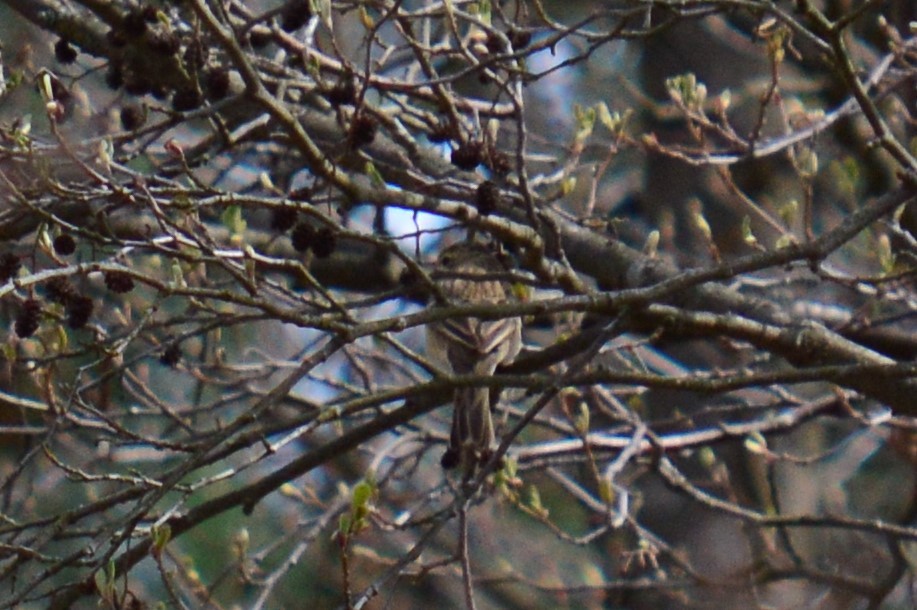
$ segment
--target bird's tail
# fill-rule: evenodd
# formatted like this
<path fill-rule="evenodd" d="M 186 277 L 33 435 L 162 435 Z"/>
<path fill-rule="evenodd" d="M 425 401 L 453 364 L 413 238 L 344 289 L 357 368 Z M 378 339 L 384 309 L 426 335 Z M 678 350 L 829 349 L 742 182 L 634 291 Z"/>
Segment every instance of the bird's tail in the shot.
<path fill-rule="evenodd" d="M 449 449 L 446 454 L 451 456 L 453 466 L 460 462 L 467 468 L 471 468 L 487 458 L 495 443 L 495 438 L 490 406 L 490 392 L 488 387 L 457 388 L 454 395 L 454 407 Z"/>

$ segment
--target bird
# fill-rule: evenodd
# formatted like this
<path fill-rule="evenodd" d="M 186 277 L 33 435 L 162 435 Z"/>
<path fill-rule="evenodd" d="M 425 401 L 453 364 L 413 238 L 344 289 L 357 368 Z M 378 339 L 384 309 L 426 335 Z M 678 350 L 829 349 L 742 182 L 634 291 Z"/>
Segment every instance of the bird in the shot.
<path fill-rule="evenodd" d="M 518 315 L 488 320 L 468 316 L 445 319 L 428 324 L 426 328 L 427 356 L 445 371 L 458 375 L 491 376 L 498 366 L 511 363 L 522 349 L 521 319 Z M 448 246 L 438 257 L 432 276 L 442 296 L 451 304 L 499 304 L 514 301 L 511 284 L 497 276 L 506 273 L 506 269 L 491 249 L 483 244 L 465 241 Z M 473 472 L 476 465 L 489 458 L 495 441 L 490 401 L 490 392 L 488 387 L 459 387 L 454 390 L 452 423 L 449 446 L 441 461 L 445 469 L 461 464 L 467 475 Z"/>

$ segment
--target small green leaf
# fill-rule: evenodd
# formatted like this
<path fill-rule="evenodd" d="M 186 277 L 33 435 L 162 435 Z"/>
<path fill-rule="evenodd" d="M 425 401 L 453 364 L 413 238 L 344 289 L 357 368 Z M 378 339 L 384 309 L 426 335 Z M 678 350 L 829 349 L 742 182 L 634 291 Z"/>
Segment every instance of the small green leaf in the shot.
<path fill-rule="evenodd" d="M 110 600 L 112 592 L 104 571 L 98 569 L 93 576 L 97 591 L 98 591 L 100 596 L 105 600 Z"/>
<path fill-rule="evenodd" d="M 606 103 L 603 101 L 597 103 L 595 107 L 597 112 L 598 119 L 609 131 L 614 132 L 616 131 L 615 122 Z"/>
<path fill-rule="evenodd" d="M 781 249 L 786 248 L 795 244 L 796 240 L 791 233 L 785 233 L 776 240 L 775 246 L 777 249 Z"/>
<path fill-rule="evenodd" d="M 107 170 L 111 164 L 114 153 L 114 147 L 113 143 L 109 137 L 104 137 L 99 140 L 97 150 L 97 159 L 100 165 L 102 165 Z"/>
<path fill-rule="evenodd" d="M 56 341 L 57 346 L 57 351 L 64 352 L 68 349 L 69 343 L 68 335 L 65 329 L 60 323 L 55 326 L 57 340 Z"/>
<path fill-rule="evenodd" d="M 250 534 L 247 528 L 243 527 L 233 536 L 232 544 L 234 553 L 238 559 L 243 559 L 246 555 L 250 546 Z"/>
<path fill-rule="evenodd" d="M 698 462 L 705 468 L 710 469 L 716 464 L 716 455 L 710 447 L 705 446 L 698 450 L 697 455 Z"/>
<path fill-rule="evenodd" d="M 339 523 L 338 532 L 346 536 L 351 532 L 352 522 L 351 516 L 345 513 L 340 515 L 339 519 Z"/>
<path fill-rule="evenodd" d="M 684 106 L 689 109 L 700 111 L 707 97 L 707 89 L 704 84 L 698 82 L 695 74 L 691 73 L 687 73 L 667 79 L 665 83 L 669 94 L 673 101 Z"/>
<path fill-rule="evenodd" d="M 802 148 L 796 155 L 796 166 L 800 176 L 807 179 L 815 176 L 818 173 L 819 163 L 817 152 L 807 146 Z"/>
<path fill-rule="evenodd" d="M 575 419 L 575 426 L 578 433 L 584 436 L 588 433 L 590 426 L 590 413 L 588 407 L 585 402 L 581 401 L 579 403 L 579 413 Z"/>
<path fill-rule="evenodd" d="M 648 234 L 642 250 L 645 255 L 651 258 L 655 258 L 658 253 L 658 247 L 661 237 L 660 230 L 653 230 Z"/>
<path fill-rule="evenodd" d="M 704 215 L 702 205 L 700 201 L 697 201 L 695 206 L 693 206 L 692 213 L 692 218 L 696 227 L 708 241 L 712 241 L 712 230 Z"/>
<path fill-rule="evenodd" d="M 845 173 L 852 184 L 855 185 L 859 183 L 861 172 L 859 163 L 853 156 L 847 156 L 841 163 Z"/>
<path fill-rule="evenodd" d="M 181 263 L 178 259 L 172 259 L 171 264 L 172 286 L 178 288 L 183 288 L 187 285 L 185 281 Z"/>
<path fill-rule="evenodd" d="M 329 31 L 333 29 L 331 0 L 310 0 L 310 2 L 313 14 L 317 14 L 323 23 Z"/>
<path fill-rule="evenodd" d="M 592 134 L 597 116 L 597 112 L 595 107 L 584 108 L 577 104 L 573 108 L 576 125 L 575 143 L 581 144 Z"/>
<path fill-rule="evenodd" d="M 318 58 L 318 54 L 309 52 L 307 61 L 305 62 L 305 66 L 308 73 L 313 79 L 317 81 L 321 79 L 321 65 Z"/>
<path fill-rule="evenodd" d="M 241 235 L 246 231 L 247 224 L 243 217 L 241 205 L 231 205 L 224 210 L 221 216 L 221 221 L 233 236 Z"/>
<path fill-rule="evenodd" d="M 367 161 L 364 168 L 366 173 L 369 177 L 372 184 L 378 188 L 384 188 L 386 185 L 385 181 L 381 174 L 371 161 Z"/>
<path fill-rule="evenodd" d="M 748 245 L 753 247 L 758 245 L 758 241 L 752 230 L 750 217 L 746 215 L 742 218 L 741 230 L 744 242 Z"/>
<path fill-rule="evenodd" d="M 492 8 L 490 0 L 481 0 L 477 3 L 478 9 L 478 13 L 480 20 L 489 26 L 492 22 Z"/>
<path fill-rule="evenodd" d="M 374 493 L 374 488 L 370 483 L 364 480 L 360 482 L 354 487 L 352 499 L 352 507 L 354 508 L 366 506 L 372 498 Z"/>
<path fill-rule="evenodd" d="M 49 233 L 48 226 L 45 222 L 40 225 L 38 236 L 39 240 L 42 245 L 46 250 L 50 250 L 53 248 L 52 244 L 52 240 Z"/>
<path fill-rule="evenodd" d="M 561 192 L 562 196 L 567 196 L 576 188 L 577 180 L 575 176 L 569 176 L 561 182 Z"/>
<path fill-rule="evenodd" d="M 788 227 L 793 225 L 794 221 L 797 219 L 799 210 L 799 203 L 797 199 L 793 199 L 778 208 L 778 213 L 783 221 L 784 225 Z"/>
<path fill-rule="evenodd" d="M 518 462 L 513 458 L 509 456 L 505 456 L 503 469 L 506 473 L 509 478 L 515 478 L 518 473 Z"/>
<path fill-rule="evenodd" d="M 543 517 L 548 517 L 548 511 L 544 506 L 540 497 L 540 493 L 535 485 L 530 485 L 528 489 L 528 506 L 537 514 Z"/>
<path fill-rule="evenodd" d="M 614 501 L 616 495 L 611 481 L 605 478 L 602 478 L 599 485 L 599 495 L 602 501 L 607 505 L 611 505 Z"/>
<path fill-rule="evenodd" d="M 879 236 L 877 242 L 877 246 L 879 262 L 883 273 L 887 275 L 893 273 L 895 269 L 896 257 L 892 251 L 890 239 L 885 233 Z"/>
<path fill-rule="evenodd" d="M 160 526 L 154 525 L 151 531 L 151 535 L 154 552 L 161 552 L 171 539 L 172 532 L 171 531 L 171 527 L 167 523 Z"/>
<path fill-rule="evenodd" d="M 40 80 L 40 88 L 43 98 L 47 101 L 54 100 L 54 96 L 52 86 L 51 75 L 47 72 L 42 72 Z"/>
<path fill-rule="evenodd" d="M 359 11 L 359 15 L 361 22 L 366 30 L 371 30 L 375 28 L 375 22 L 373 18 L 369 13 L 364 5 L 361 4 Z"/>
<path fill-rule="evenodd" d="M 781 25 L 774 28 L 770 31 L 766 33 L 768 54 L 775 63 L 781 63 L 785 60 L 786 46 L 790 37 L 790 30 L 785 26 Z"/>

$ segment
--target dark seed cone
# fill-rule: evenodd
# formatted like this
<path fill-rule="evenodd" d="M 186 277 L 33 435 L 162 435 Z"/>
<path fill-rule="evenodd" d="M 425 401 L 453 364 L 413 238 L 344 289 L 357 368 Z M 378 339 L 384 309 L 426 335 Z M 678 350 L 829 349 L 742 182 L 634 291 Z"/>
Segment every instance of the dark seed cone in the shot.
<path fill-rule="evenodd" d="M 173 32 L 158 32 L 151 34 L 148 38 L 147 43 L 152 51 L 163 56 L 171 56 L 177 53 L 181 47 L 181 42 L 179 36 Z"/>
<path fill-rule="evenodd" d="M 193 87 L 188 87 L 175 92 L 172 101 L 172 106 L 175 111 L 182 112 L 194 110 L 200 106 L 203 100 L 201 94 Z"/>
<path fill-rule="evenodd" d="M 104 273 L 104 281 L 109 290 L 116 293 L 121 294 L 129 292 L 134 289 L 134 280 L 129 274 L 119 271 L 108 271 Z"/>
<path fill-rule="evenodd" d="M 361 113 L 354 116 L 352 122 L 350 132 L 350 138 L 351 146 L 356 149 L 369 144 L 374 140 L 378 127 L 378 123 L 374 117 Z"/>
<path fill-rule="evenodd" d="M 55 44 L 54 49 L 56 60 L 62 64 L 68 64 L 72 63 L 76 60 L 78 53 L 76 49 L 65 39 L 60 39 Z"/>
<path fill-rule="evenodd" d="M 57 276 L 51 279 L 44 286 L 46 298 L 50 301 L 55 303 L 64 304 L 75 294 L 75 287 L 70 283 L 66 277 Z"/>
<path fill-rule="evenodd" d="M 87 324 L 92 314 L 94 305 L 91 298 L 79 294 L 75 294 L 66 300 L 65 308 L 67 315 L 67 322 L 70 327 L 74 329 L 79 329 Z"/>
<path fill-rule="evenodd" d="M 354 103 L 356 99 L 356 88 L 352 79 L 348 77 L 344 77 L 328 92 L 327 97 L 330 104 L 337 106 Z"/>
<path fill-rule="evenodd" d="M 73 237 L 68 234 L 62 234 L 53 239 L 53 248 L 56 254 L 63 256 L 66 256 L 74 253 L 76 248 L 76 243 Z"/>
<path fill-rule="evenodd" d="M 105 76 L 106 85 L 110 88 L 116 90 L 122 86 L 124 81 L 123 78 L 123 73 L 119 65 L 112 63 L 109 66 Z"/>
<path fill-rule="evenodd" d="M 229 93 L 230 87 L 230 79 L 229 72 L 224 68 L 214 68 L 207 72 L 204 80 L 204 84 L 208 97 L 212 100 L 218 100 L 224 98 Z"/>
<path fill-rule="evenodd" d="M 143 35 L 147 29 L 147 21 L 145 16 L 141 10 L 133 10 L 126 15 L 123 21 L 123 26 L 125 34 L 131 38 L 137 38 Z"/>
<path fill-rule="evenodd" d="M 493 213 L 496 209 L 500 200 L 500 193 L 499 188 L 493 181 L 487 180 L 479 185 L 476 191 L 476 195 L 475 202 L 478 212 L 483 215 L 487 215 Z"/>
<path fill-rule="evenodd" d="M 22 309 L 14 323 L 14 329 L 18 337 L 22 338 L 26 338 L 34 334 L 39 326 L 41 310 L 41 304 L 37 300 L 29 299 L 23 305 Z"/>
<path fill-rule="evenodd" d="M 451 160 L 454 165 L 463 170 L 470 171 L 476 168 L 483 160 L 482 147 L 480 142 L 471 141 L 463 144 L 453 149 L 451 155 Z"/>
<path fill-rule="evenodd" d="M 336 247 L 336 235 L 329 227 L 323 227 L 317 231 L 311 247 L 313 252 L 317 258 L 326 258 L 332 254 Z"/>
<path fill-rule="evenodd" d="M 304 252 L 312 247 L 316 234 L 315 230 L 309 223 L 300 222 L 293 230 L 291 237 L 292 244 L 295 250 L 299 252 Z"/>
<path fill-rule="evenodd" d="M 305 25 L 311 15 L 310 5 L 308 0 L 292 0 L 285 5 L 281 13 L 281 19 L 280 26 L 284 31 L 289 32 L 295 31 Z"/>
<path fill-rule="evenodd" d="M 19 257 L 9 252 L 0 255 L 0 282 L 4 283 L 8 281 L 16 275 L 21 267 L 21 263 Z"/>
<path fill-rule="evenodd" d="M 298 212 L 294 207 L 277 207 L 272 210 L 271 227 L 272 229 L 279 232 L 285 232 L 294 226 L 296 223 Z"/>
<path fill-rule="evenodd" d="M 177 365 L 181 358 L 182 352 L 178 344 L 171 344 L 163 351 L 160 357 L 160 362 L 164 365 L 174 367 Z"/>
<path fill-rule="evenodd" d="M 145 113 L 142 106 L 138 104 L 128 104 L 121 109 L 120 116 L 121 125 L 125 131 L 133 131 L 142 126 L 145 121 Z"/>

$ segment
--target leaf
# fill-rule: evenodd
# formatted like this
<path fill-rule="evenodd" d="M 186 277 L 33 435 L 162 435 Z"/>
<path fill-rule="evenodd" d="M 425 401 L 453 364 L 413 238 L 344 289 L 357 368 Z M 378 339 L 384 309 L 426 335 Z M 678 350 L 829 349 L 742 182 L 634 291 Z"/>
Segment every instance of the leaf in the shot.
<path fill-rule="evenodd" d="M 48 226 L 46 223 L 42 223 L 39 229 L 38 236 L 39 241 L 43 247 L 47 250 L 53 250 L 52 240 L 48 231 Z"/>
<path fill-rule="evenodd" d="M 339 520 L 338 534 L 341 538 L 345 540 L 349 535 L 351 531 L 352 524 L 352 520 L 350 515 L 346 513 L 340 515 Z"/>
<path fill-rule="evenodd" d="M 697 454 L 698 461 L 704 468 L 711 469 L 716 463 L 716 456 L 712 449 L 708 446 L 701 447 Z"/>
<path fill-rule="evenodd" d="M 183 288 L 187 285 L 185 281 L 181 263 L 178 259 L 172 259 L 171 266 L 171 274 L 172 276 L 171 285 L 177 288 Z"/>
<path fill-rule="evenodd" d="M 100 165 L 108 172 L 114 153 L 114 145 L 109 137 L 103 137 L 98 144 L 98 154 L 97 159 Z"/>
<path fill-rule="evenodd" d="M 616 495 L 611 481 L 606 478 L 601 478 L 599 485 L 599 495 L 602 501 L 607 505 L 612 505 Z"/>
<path fill-rule="evenodd" d="M 162 551 L 171 539 L 171 527 L 167 523 L 160 526 L 158 525 L 154 525 L 151 530 L 152 545 L 152 551 L 158 554 Z"/>
<path fill-rule="evenodd" d="M 384 179 L 379 171 L 371 161 L 367 161 L 364 168 L 366 173 L 369 177 L 373 185 L 378 188 L 385 188 L 386 184 Z"/>
<path fill-rule="evenodd" d="M 579 406 L 579 413 L 575 419 L 575 425 L 577 432 L 584 436 L 588 433 L 590 426 L 590 413 L 588 407 L 584 401 L 580 401 Z"/>
<path fill-rule="evenodd" d="M 806 178 L 812 178 L 818 173 L 819 165 L 818 155 L 812 148 L 805 146 L 796 154 L 796 167 L 801 177 Z"/>
<path fill-rule="evenodd" d="M 616 129 L 615 122 L 606 103 L 604 102 L 598 102 L 595 107 L 599 121 L 610 131 L 614 132 Z"/>
<path fill-rule="evenodd" d="M 896 258 L 892 250 L 890 240 L 887 234 L 881 234 L 877 241 L 877 246 L 879 263 L 883 273 L 887 275 L 892 274 L 895 269 Z"/>
<path fill-rule="evenodd" d="M 492 22 L 492 8 L 490 0 L 481 0 L 476 3 L 476 11 L 481 21 L 489 26 Z"/>
<path fill-rule="evenodd" d="M 790 227 L 798 217 L 799 207 L 799 203 L 797 199 L 793 199 L 783 205 L 777 210 L 785 226 Z"/>
<path fill-rule="evenodd" d="M 111 587 L 107 580 L 106 573 L 102 570 L 97 570 L 93 576 L 94 581 L 96 588 L 103 600 L 112 600 L 112 592 Z"/>
<path fill-rule="evenodd" d="M 656 258 L 658 251 L 658 247 L 661 237 L 660 230 L 652 230 L 648 235 L 641 252 L 650 258 Z"/>
<path fill-rule="evenodd" d="M 561 193 L 564 197 L 568 195 L 576 188 L 577 181 L 576 177 L 572 176 L 569 176 L 561 182 Z"/>
<path fill-rule="evenodd" d="M 365 6 L 361 4 L 359 11 L 359 16 L 362 24 L 366 30 L 373 30 L 375 26 L 375 22 L 374 20 L 367 10 Z"/>
<path fill-rule="evenodd" d="M 313 14 L 317 14 L 325 26 L 330 32 L 333 28 L 331 0 L 310 0 L 310 2 Z"/>
<path fill-rule="evenodd" d="M 744 242 L 750 246 L 757 246 L 759 242 L 753 232 L 751 225 L 750 216 L 746 215 L 742 218 L 741 230 Z"/>
<path fill-rule="evenodd" d="M 57 340 L 56 341 L 56 349 L 60 352 L 65 352 L 69 345 L 68 335 L 63 325 L 57 324 L 55 327 Z"/>
<path fill-rule="evenodd" d="M 528 489 L 528 506 L 537 513 L 542 514 L 545 510 L 540 497 L 540 493 L 535 485 L 530 485 Z"/>
<path fill-rule="evenodd" d="M 231 205 L 224 210 L 221 216 L 221 222 L 230 232 L 234 236 L 243 234 L 246 230 L 247 224 L 242 215 L 242 208 L 238 205 Z"/>
<path fill-rule="evenodd" d="M 43 72 L 41 76 L 40 83 L 41 87 L 41 92 L 43 96 L 46 101 L 50 101 L 55 99 L 52 88 L 51 75 L 47 72 Z"/>
<path fill-rule="evenodd" d="M 583 108 L 578 104 L 574 106 L 574 115 L 576 126 L 575 143 L 581 144 L 592 134 L 597 116 L 597 112 L 595 107 Z"/>
<path fill-rule="evenodd" d="M 703 235 L 706 240 L 712 241 L 712 230 L 703 212 L 701 201 L 696 201 L 696 204 L 692 206 L 692 218 L 696 227 Z"/>
<path fill-rule="evenodd" d="M 358 483 L 354 488 L 352 498 L 352 507 L 355 511 L 366 507 L 373 496 L 374 492 L 373 486 L 365 480 Z"/>
<path fill-rule="evenodd" d="M 243 527 L 233 536 L 232 543 L 233 551 L 234 551 L 237 559 L 243 559 L 246 555 L 250 546 L 250 534 L 248 528 Z"/>
<path fill-rule="evenodd" d="M 797 242 L 791 233 L 785 233 L 776 240 L 775 247 L 778 249 L 782 249 L 791 246 Z"/>

